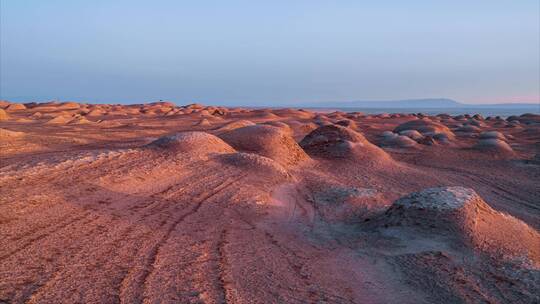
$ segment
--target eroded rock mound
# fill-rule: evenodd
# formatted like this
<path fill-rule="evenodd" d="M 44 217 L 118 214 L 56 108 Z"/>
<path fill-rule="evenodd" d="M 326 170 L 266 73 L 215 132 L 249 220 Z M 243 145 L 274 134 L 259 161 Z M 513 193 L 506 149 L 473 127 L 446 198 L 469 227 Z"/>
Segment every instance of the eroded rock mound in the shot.
<path fill-rule="evenodd" d="M 249 152 L 259 154 L 270 158 L 285 166 L 297 164 L 299 162 L 308 158 L 306 154 L 291 136 L 289 133 L 280 128 L 268 125 L 254 125 L 236 129 L 219 135 L 223 140 L 239 151 Z"/>
<path fill-rule="evenodd" d="M 279 121 L 271 121 L 263 123 L 264 125 L 268 125 L 279 128 L 286 133 L 292 136 L 294 133 L 294 132 L 291 127 L 287 124 L 283 122 Z"/>
<path fill-rule="evenodd" d="M 516 119 L 521 123 L 528 124 L 540 124 L 540 114 L 529 113 L 526 113 L 521 115 Z"/>
<path fill-rule="evenodd" d="M 256 125 L 252 121 L 246 120 L 238 120 L 226 124 L 218 129 L 216 130 L 219 132 L 225 132 L 240 128 L 248 126 Z"/>
<path fill-rule="evenodd" d="M 286 179 L 290 177 L 290 175 L 284 167 L 274 160 L 267 157 L 251 153 L 237 152 L 239 153 L 231 153 L 218 155 L 217 159 L 226 164 L 236 167 L 241 168 L 243 172 L 254 174 L 259 176 L 262 175 L 279 179 Z"/>
<path fill-rule="evenodd" d="M 302 109 L 298 110 L 289 108 L 284 108 L 286 109 L 277 109 L 273 111 L 273 113 L 282 117 L 298 119 L 309 119 L 313 118 L 314 114 L 311 112 Z"/>
<path fill-rule="evenodd" d="M 9 118 L 9 117 L 5 110 L 1 109 L 0 110 L 0 121 L 8 120 Z"/>
<path fill-rule="evenodd" d="M 337 121 L 336 124 L 339 125 L 351 128 L 356 130 L 357 129 L 358 129 L 357 123 L 352 120 L 348 119 L 342 119 L 344 120 Z"/>
<path fill-rule="evenodd" d="M 88 124 L 94 123 L 94 122 L 87 119 L 83 116 L 77 115 L 70 122 L 69 120 L 69 124 L 79 125 Z"/>
<path fill-rule="evenodd" d="M 458 239 L 463 244 L 474 248 L 494 257 L 517 261 L 524 261 L 540 267 L 540 234 L 520 220 L 506 214 L 494 210 L 471 188 L 459 187 L 442 187 L 426 189 L 422 191 L 409 194 L 395 201 L 385 214 L 385 226 L 408 226 L 428 231 Z"/>
<path fill-rule="evenodd" d="M 72 119 L 71 117 L 62 115 L 59 115 L 47 121 L 46 124 L 61 125 L 69 123 Z"/>
<path fill-rule="evenodd" d="M 416 141 L 423 139 L 424 137 L 421 133 L 416 130 L 405 130 L 398 133 L 401 135 L 406 136 Z"/>
<path fill-rule="evenodd" d="M 80 105 L 78 103 L 74 102 L 63 102 L 65 103 L 61 103 L 58 107 L 58 109 L 67 110 L 75 110 L 80 108 Z"/>
<path fill-rule="evenodd" d="M 381 142 L 381 146 L 388 147 L 395 147 L 404 148 L 415 147 L 417 144 L 417 142 L 409 137 L 404 135 L 401 135 L 387 131 L 382 134 L 383 139 Z M 416 132 L 417 131 L 407 130 L 412 132 Z M 420 137 L 423 138 L 423 136 Z"/>
<path fill-rule="evenodd" d="M 315 205 L 317 210 L 325 221 L 341 223 L 346 222 L 353 223 L 366 218 L 378 212 L 383 212 L 389 205 L 382 199 L 381 194 L 374 189 L 364 188 L 359 188 L 336 184 L 325 183 L 312 188 L 309 199 Z"/>
<path fill-rule="evenodd" d="M 373 160 L 378 159 L 385 159 L 390 160 L 390 156 L 385 151 L 369 142 L 362 134 L 349 128 L 337 125 L 328 125 L 317 128 L 310 133 L 300 142 L 300 146 L 310 155 L 326 158 L 346 158 L 351 157 L 357 159 L 369 159 Z"/>
<path fill-rule="evenodd" d="M 469 133 L 476 133 L 481 132 L 481 129 L 479 127 L 472 125 L 464 125 L 459 127 L 455 130 L 458 132 Z"/>
<path fill-rule="evenodd" d="M 211 124 L 209 120 L 205 118 L 203 119 L 202 119 L 194 125 L 204 127 L 211 126 Z"/>
<path fill-rule="evenodd" d="M 23 137 L 25 134 L 24 132 L 20 132 L 8 130 L 6 129 L 0 128 L 0 140 L 11 140 Z"/>
<path fill-rule="evenodd" d="M 493 139 L 506 140 L 506 138 L 503 133 L 496 131 L 485 131 L 487 132 L 482 132 L 480 135 L 480 139 Z"/>
<path fill-rule="evenodd" d="M 161 149 L 176 153 L 189 153 L 195 156 L 205 156 L 212 153 L 231 153 L 236 151 L 221 139 L 211 134 L 204 132 L 188 131 L 190 132 L 182 132 L 167 136 L 164 136 L 150 143 L 147 147 Z"/>
<path fill-rule="evenodd" d="M 455 135 L 448 127 L 440 123 L 432 121 L 429 119 L 426 118 L 414 120 L 401 124 L 394 129 L 394 132 L 399 133 L 403 131 L 410 130 L 415 130 L 424 135 L 431 136 L 435 138 L 438 137 L 442 138 L 445 137 L 450 140 L 454 139 Z"/>
<path fill-rule="evenodd" d="M 15 103 L 10 103 L 5 109 L 9 111 L 21 110 L 25 110 L 26 108 L 27 107 L 23 104 Z"/>
<path fill-rule="evenodd" d="M 481 138 L 475 145 L 473 148 L 479 150 L 487 152 L 507 154 L 513 154 L 514 152 L 511 146 L 505 141 L 498 138 Z"/>

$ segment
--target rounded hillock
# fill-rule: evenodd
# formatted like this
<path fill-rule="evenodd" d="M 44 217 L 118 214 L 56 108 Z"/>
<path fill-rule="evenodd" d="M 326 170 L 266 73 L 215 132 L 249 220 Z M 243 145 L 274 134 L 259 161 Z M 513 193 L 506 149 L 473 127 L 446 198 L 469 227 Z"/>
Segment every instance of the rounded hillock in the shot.
<path fill-rule="evenodd" d="M 8 120 L 9 119 L 9 115 L 7 114 L 5 110 L 1 109 L 0 110 L 0 121 Z"/>
<path fill-rule="evenodd" d="M 482 138 L 472 147 L 477 150 L 496 153 L 500 153 L 511 154 L 514 152 L 511 146 L 505 141 L 498 138 Z"/>
<path fill-rule="evenodd" d="M 221 134 L 220 137 L 226 142 L 239 151 L 255 153 L 265 156 L 274 160 L 283 165 L 293 165 L 303 160 L 308 159 L 308 157 L 305 153 L 291 136 L 290 133 L 280 128 L 268 125 L 254 125 L 240 128 Z"/>
<path fill-rule="evenodd" d="M 349 128 L 337 125 L 325 125 L 314 130 L 304 137 L 300 143 L 300 145 L 309 155 L 326 158 L 347 158 L 369 160 L 391 160 L 390 156 L 383 150 L 369 142 L 362 134 Z"/>
<path fill-rule="evenodd" d="M 440 187 L 427 189 L 407 195 L 395 201 L 383 216 L 383 223 L 385 227 L 393 226 L 404 227 L 410 227 L 439 235 L 443 235 L 458 241 L 463 245 L 468 246 L 494 257 L 517 261 L 525 260 L 535 265 L 540 265 L 540 234 L 520 220 L 506 214 L 494 210 L 472 189 L 459 186 L 455 187 Z"/>
<path fill-rule="evenodd" d="M 406 122 L 397 126 L 394 130 L 395 133 L 399 133 L 406 130 L 415 130 L 424 135 L 428 135 L 434 137 L 440 134 L 442 134 L 450 140 L 454 139 L 455 135 L 448 127 L 440 123 L 431 120 L 427 118 L 422 118 L 424 119 L 419 119 Z"/>
<path fill-rule="evenodd" d="M 225 164 L 239 168 L 246 173 L 260 176 L 262 175 L 279 179 L 286 179 L 290 177 L 290 175 L 286 169 L 282 165 L 270 158 L 260 155 L 252 153 L 239 152 L 237 153 L 233 153 L 221 154 L 216 157 L 217 159 Z"/>
<path fill-rule="evenodd" d="M 230 146 L 218 137 L 205 132 L 187 131 L 189 132 L 182 132 L 167 136 L 164 136 L 151 143 L 146 147 L 164 150 L 176 153 L 189 153 L 194 156 L 204 156 L 213 153 L 230 153 L 236 151 Z"/>

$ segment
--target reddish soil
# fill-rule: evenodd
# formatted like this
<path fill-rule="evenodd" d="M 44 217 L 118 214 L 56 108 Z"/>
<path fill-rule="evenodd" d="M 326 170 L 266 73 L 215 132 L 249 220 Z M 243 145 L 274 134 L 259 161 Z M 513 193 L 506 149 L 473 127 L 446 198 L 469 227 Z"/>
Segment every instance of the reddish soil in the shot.
<path fill-rule="evenodd" d="M 525 115 L 508 119 L 412 115 L 365 115 L 361 113 L 316 113 L 294 109 L 256 110 L 161 103 L 125 106 L 59 103 L 15 105 L 3 102 L 0 120 L 0 303 L 540 303 L 540 115 Z"/>

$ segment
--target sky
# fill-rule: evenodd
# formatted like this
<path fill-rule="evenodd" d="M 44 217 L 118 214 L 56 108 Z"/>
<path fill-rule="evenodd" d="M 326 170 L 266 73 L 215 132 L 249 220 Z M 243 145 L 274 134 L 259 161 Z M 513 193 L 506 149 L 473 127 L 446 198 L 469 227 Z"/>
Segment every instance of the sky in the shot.
<path fill-rule="evenodd" d="M 304 0 L 242 1 L 95 0 L 89 1 L 51 0 L 0 0 L 0 98 L 17 101 L 68 100 L 95 102 L 130 103 L 159 100 L 171 100 L 178 103 L 196 102 L 231 105 L 263 105 L 362 100 L 389 100 L 419 98 L 450 98 L 467 103 L 540 102 L 540 0 L 469 0 L 435 1 L 431 0 L 331 1 Z"/>

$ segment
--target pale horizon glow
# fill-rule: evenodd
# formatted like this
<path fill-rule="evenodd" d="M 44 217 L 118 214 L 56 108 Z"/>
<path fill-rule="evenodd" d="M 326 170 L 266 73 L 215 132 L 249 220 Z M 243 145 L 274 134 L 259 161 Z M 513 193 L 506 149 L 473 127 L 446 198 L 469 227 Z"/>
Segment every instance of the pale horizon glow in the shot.
<path fill-rule="evenodd" d="M 469 104 L 510 103 L 540 103 L 540 1 L 491 0 L 468 1 L 460 0 L 443 2 L 423 0 L 374 2 L 370 1 L 273 1 L 265 2 L 241 0 L 221 1 L 177 1 L 169 0 L 147 1 L 117 1 L 19 0 L 0 1 L 0 99 L 19 101 L 73 100 L 90 102 L 131 103 L 161 100 L 169 100 L 179 103 L 199 102 L 207 104 L 264 106 L 317 102 L 364 100 L 389 100 L 431 98 L 447 98 Z"/>

